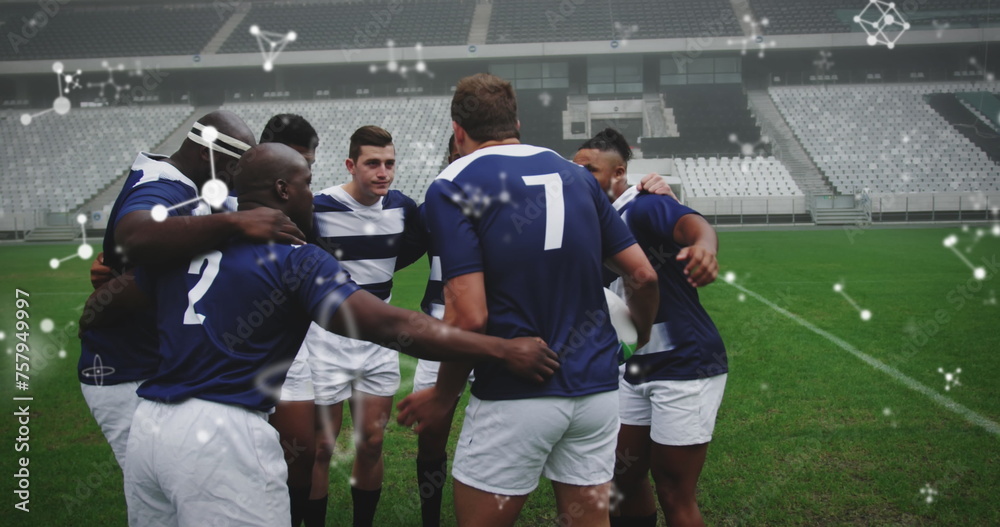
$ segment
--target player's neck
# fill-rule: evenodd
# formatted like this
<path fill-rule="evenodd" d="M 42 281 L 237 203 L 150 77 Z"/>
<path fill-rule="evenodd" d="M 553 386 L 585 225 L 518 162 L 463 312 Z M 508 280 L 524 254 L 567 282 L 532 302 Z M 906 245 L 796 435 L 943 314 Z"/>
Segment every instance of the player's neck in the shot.
<path fill-rule="evenodd" d="M 490 147 L 516 144 L 520 144 L 519 139 L 515 138 L 510 138 L 502 140 L 493 140 L 487 141 L 480 143 L 473 143 L 471 151 L 475 151 Z"/>

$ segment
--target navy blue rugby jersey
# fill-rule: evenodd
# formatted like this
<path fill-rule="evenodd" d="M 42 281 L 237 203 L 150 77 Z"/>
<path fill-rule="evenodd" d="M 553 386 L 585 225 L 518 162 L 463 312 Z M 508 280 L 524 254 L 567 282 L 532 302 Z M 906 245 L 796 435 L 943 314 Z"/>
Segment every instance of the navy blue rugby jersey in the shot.
<path fill-rule="evenodd" d="M 78 377 L 81 383 L 93 385 L 111 385 L 148 379 L 155 372 L 159 362 L 155 325 L 155 313 L 150 310 L 137 310 L 123 315 L 113 326 L 86 330 L 81 336 L 81 355 L 78 364 Z M 126 264 L 119 251 L 114 232 L 119 220 L 132 212 L 151 209 L 158 204 L 169 208 L 197 199 L 199 193 L 194 183 L 165 160 L 166 156 L 140 153 L 137 157 L 110 214 L 103 244 L 105 264 L 117 273 L 124 272 Z M 206 208 L 196 210 L 198 204 L 193 202 L 168 211 L 169 216 L 200 214 L 211 212 Z"/>
<path fill-rule="evenodd" d="M 625 380 L 633 385 L 655 380 L 690 380 L 715 376 L 729 372 L 725 348 L 719 332 L 700 302 L 697 289 L 689 285 L 683 272 L 687 262 L 678 262 L 675 258 L 683 247 L 674 240 L 674 230 L 678 221 L 685 215 L 699 213 L 670 197 L 638 193 L 633 186 L 613 204 L 657 271 L 659 283 L 660 305 L 651 334 L 650 343 L 635 352 L 625 368 Z"/>
<path fill-rule="evenodd" d="M 170 403 L 196 398 L 263 411 L 273 408 L 290 365 L 301 345 L 311 321 L 326 324 L 349 295 L 359 290 L 336 260 L 315 246 L 288 246 L 238 242 L 194 258 L 189 264 L 165 269 L 138 268 L 137 275 L 140 285 L 155 298 L 161 362 L 156 373 L 136 391 L 143 398 Z"/>
<path fill-rule="evenodd" d="M 549 396 L 571 397 L 616 390 L 618 381 L 617 338 L 610 323 L 602 287 L 602 261 L 636 243 L 589 172 L 548 149 L 519 144 L 488 147 L 457 160 L 442 172 L 427 191 L 425 206 L 433 253 L 440 256 L 443 281 L 474 272 L 484 272 L 488 312 L 486 333 L 500 337 L 540 336 L 560 355 L 561 369 L 542 386 L 512 376 L 502 364 L 476 364 L 472 393 L 483 400 L 519 399 Z"/>

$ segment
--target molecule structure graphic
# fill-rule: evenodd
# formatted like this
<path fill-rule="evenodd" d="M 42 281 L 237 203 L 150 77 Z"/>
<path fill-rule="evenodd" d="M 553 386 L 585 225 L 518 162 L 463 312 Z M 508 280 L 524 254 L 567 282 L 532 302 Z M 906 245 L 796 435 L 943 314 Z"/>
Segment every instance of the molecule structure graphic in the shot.
<path fill-rule="evenodd" d="M 871 319 L 872 315 L 871 311 L 861 308 L 856 301 L 847 294 L 844 290 L 844 285 L 841 283 L 837 283 L 833 285 L 833 290 L 843 296 L 848 302 L 848 303 L 858 311 L 862 321 L 868 321 Z"/>
<path fill-rule="evenodd" d="M 981 281 L 986 278 L 987 273 L 985 267 L 976 267 L 969 261 L 967 257 L 956 248 L 958 241 L 958 237 L 954 234 L 944 238 L 943 245 L 950 250 L 968 267 L 973 271 L 973 277 L 977 280 Z"/>
<path fill-rule="evenodd" d="M 263 69 L 268 72 L 272 71 L 274 63 L 280 53 L 284 50 L 288 43 L 293 42 L 297 39 L 297 33 L 293 31 L 283 34 L 262 30 L 256 25 L 252 25 L 249 29 L 250 34 L 254 36 L 256 39 L 263 58 Z"/>
<path fill-rule="evenodd" d="M 950 391 L 952 387 L 960 386 L 959 375 L 962 371 L 961 368 L 956 368 L 955 372 L 948 372 L 944 370 L 945 369 L 940 367 L 936 370 L 944 376 L 945 382 L 945 390 Z"/>
<path fill-rule="evenodd" d="M 867 41 L 868 45 L 874 46 L 880 43 L 885 45 L 892 50 L 901 36 L 910 28 L 910 24 L 903 17 L 896 7 L 895 2 L 886 2 L 879 0 L 869 0 L 869 4 L 853 19 L 855 23 L 860 24 L 868 36 Z"/>
<path fill-rule="evenodd" d="M 400 64 L 395 55 L 395 42 L 389 39 L 386 43 L 389 54 L 389 58 L 383 67 L 372 63 L 369 67 L 369 72 L 373 74 L 383 70 L 393 73 L 397 73 L 403 78 L 407 78 L 408 73 L 412 71 L 434 78 L 433 72 L 428 69 L 426 63 L 422 57 L 423 48 L 421 43 L 416 43 L 414 47 L 417 59 L 411 70 L 409 66 Z"/>
<path fill-rule="evenodd" d="M 125 71 L 125 65 L 120 63 L 115 67 L 111 67 L 107 61 L 102 61 L 102 65 L 108 72 L 108 80 L 100 82 L 87 83 L 88 88 L 100 87 L 100 96 L 107 99 L 106 90 L 110 88 L 114 89 L 114 100 L 118 101 L 122 92 L 132 88 L 129 84 L 120 85 L 115 82 L 114 75 L 114 71 Z"/>
<path fill-rule="evenodd" d="M 935 498 L 938 494 L 938 491 L 931 486 L 930 483 L 926 483 L 924 487 L 920 489 L 920 493 L 926 503 L 929 504 L 933 503 Z"/>
<path fill-rule="evenodd" d="M 70 93 L 72 89 L 76 89 L 80 88 L 79 77 L 82 72 L 78 69 L 75 73 L 69 74 L 64 73 L 64 66 L 62 62 L 57 61 L 53 63 L 52 69 L 57 78 L 57 88 L 59 94 L 53 103 L 53 107 L 34 114 L 25 113 L 20 116 L 20 121 L 23 126 L 29 126 L 33 119 L 49 112 L 53 111 L 60 115 L 65 115 L 71 110 L 71 101 L 64 95 Z"/>
<path fill-rule="evenodd" d="M 82 242 L 75 254 L 60 259 L 54 258 L 50 260 L 49 264 L 52 269 L 58 269 L 62 262 L 78 257 L 83 260 L 88 260 L 93 256 L 94 252 L 93 247 L 87 243 L 85 225 L 87 221 L 87 217 L 83 214 L 79 214 L 76 218 L 77 223 L 80 225 L 82 236 Z"/>
<path fill-rule="evenodd" d="M 761 28 L 766 28 L 769 24 L 768 18 L 763 18 L 758 21 L 748 14 L 743 17 L 743 21 L 750 26 L 751 33 L 751 37 L 735 40 L 727 40 L 727 45 L 733 45 L 737 43 L 741 44 L 741 55 L 746 55 L 751 42 L 755 43 L 758 48 L 758 58 L 764 58 L 767 48 L 776 46 L 776 41 L 766 41 L 763 34 Z"/>

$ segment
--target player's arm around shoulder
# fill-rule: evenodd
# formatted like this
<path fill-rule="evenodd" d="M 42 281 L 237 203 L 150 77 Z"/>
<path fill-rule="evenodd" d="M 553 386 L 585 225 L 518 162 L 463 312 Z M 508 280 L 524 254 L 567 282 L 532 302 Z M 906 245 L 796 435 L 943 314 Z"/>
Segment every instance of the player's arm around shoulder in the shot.
<path fill-rule="evenodd" d="M 718 238 L 716 232 L 705 218 L 699 214 L 691 213 L 683 216 L 678 220 L 673 233 L 674 240 L 684 248 L 677 255 L 677 261 L 687 262 L 684 271 L 690 285 L 694 287 L 701 287 L 711 284 L 717 278 L 719 267 L 717 258 L 718 246 Z"/>
<path fill-rule="evenodd" d="M 123 315 L 137 309 L 143 309 L 152 307 L 151 299 L 147 296 L 137 284 L 134 268 L 107 280 L 95 290 L 87 299 L 80 321 L 80 332 L 101 327 L 112 325 Z"/>

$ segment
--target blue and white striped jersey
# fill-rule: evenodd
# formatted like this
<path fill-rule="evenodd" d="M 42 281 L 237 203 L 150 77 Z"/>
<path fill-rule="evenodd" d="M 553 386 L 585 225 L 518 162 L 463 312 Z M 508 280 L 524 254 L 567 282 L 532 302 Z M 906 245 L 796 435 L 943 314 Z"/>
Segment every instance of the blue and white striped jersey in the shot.
<path fill-rule="evenodd" d="M 421 257 L 426 250 L 426 234 L 420 224 L 417 206 L 413 200 L 397 190 L 390 190 L 387 195 L 371 206 L 362 205 L 340 186 L 334 186 L 317 193 L 314 199 L 314 243 L 334 256 L 359 286 L 387 302 L 390 297 L 394 272 L 409 265 Z"/>

